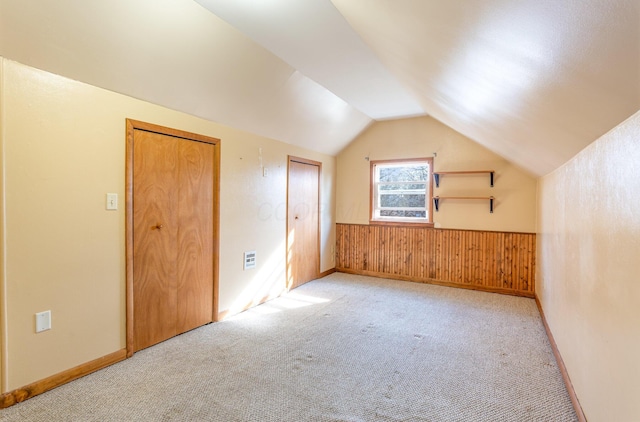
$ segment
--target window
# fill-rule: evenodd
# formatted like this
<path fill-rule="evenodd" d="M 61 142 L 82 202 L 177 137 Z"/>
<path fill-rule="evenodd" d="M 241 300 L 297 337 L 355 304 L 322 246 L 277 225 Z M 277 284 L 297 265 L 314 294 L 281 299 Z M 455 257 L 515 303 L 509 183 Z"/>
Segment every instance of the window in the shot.
<path fill-rule="evenodd" d="M 433 159 L 431 158 L 377 161 L 371 161 L 371 223 L 432 223 L 431 213 L 432 191 L 431 175 Z"/>

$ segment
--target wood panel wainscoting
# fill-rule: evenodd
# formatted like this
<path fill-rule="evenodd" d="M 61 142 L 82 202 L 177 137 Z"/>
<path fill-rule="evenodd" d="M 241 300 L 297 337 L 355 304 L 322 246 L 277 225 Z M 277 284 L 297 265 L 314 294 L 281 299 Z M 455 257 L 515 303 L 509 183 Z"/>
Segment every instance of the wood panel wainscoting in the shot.
<path fill-rule="evenodd" d="M 336 270 L 341 272 L 399 279 L 530 297 L 535 297 L 535 263 L 536 233 L 523 233 L 444 229 L 422 227 L 365 225 L 337 223 L 336 228 L 337 247 Z"/>

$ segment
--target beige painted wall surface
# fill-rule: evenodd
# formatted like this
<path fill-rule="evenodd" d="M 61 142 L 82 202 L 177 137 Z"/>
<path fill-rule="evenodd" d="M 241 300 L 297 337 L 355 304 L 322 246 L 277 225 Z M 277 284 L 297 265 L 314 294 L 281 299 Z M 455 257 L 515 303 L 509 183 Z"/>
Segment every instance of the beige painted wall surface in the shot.
<path fill-rule="evenodd" d="M 640 230 L 640 116 L 639 112 L 592 144 L 563 166 L 539 180 L 538 274 L 536 290 L 581 405 L 589 421 L 640 421 L 640 363 Z"/>
<path fill-rule="evenodd" d="M 434 227 L 499 231 L 536 232 L 536 181 L 532 176 L 476 143 L 431 117 L 419 117 L 399 120 L 376 122 L 337 156 L 337 223 L 369 224 L 369 208 L 370 164 L 365 158 L 372 160 L 432 157 L 435 151 L 434 169 L 440 171 L 495 170 L 495 186 L 491 189 L 488 175 L 449 175 L 441 177 L 439 189 L 434 187 L 434 196 L 495 196 L 496 200 L 494 214 L 489 213 L 489 201 L 481 200 L 442 200 L 439 213 L 434 211 Z"/>
<path fill-rule="evenodd" d="M 1 125 L 4 179 L 3 199 L 6 213 L 4 278 L 2 288 L 7 290 L 2 302 L 7 317 L 3 328 L 3 356 L 7 363 L 2 374 L 3 393 L 116 351 L 125 347 L 125 226 L 124 199 L 125 151 L 125 117 L 222 139 L 221 175 L 220 288 L 219 305 L 221 311 L 238 312 L 241 308 L 266 296 L 281 293 L 285 282 L 286 181 L 287 154 L 291 154 L 323 162 L 321 270 L 334 267 L 332 250 L 335 240 L 335 158 L 294 147 L 41 71 L 1 58 L 2 66 L 0 104 L 4 104 Z M 45 310 L 52 310 L 52 330 L 38 334 L 34 333 L 34 313 Z M 257 250 L 258 269 L 242 270 L 242 253 L 247 250 Z M 106 192 L 119 193 L 119 211 L 105 211 Z M 267 168 L 267 177 L 263 177 L 263 166 Z"/>
<path fill-rule="evenodd" d="M 4 282 L 6 271 L 3 242 L 1 240 L 5 238 L 5 229 L 4 194 L 4 172 L 0 171 L 0 393 L 4 392 L 6 364 L 6 355 L 4 351 L 6 348 L 7 340 L 6 336 L 7 332 L 6 319 L 6 286 Z M 0 55 L 0 168 L 4 168 L 4 131 L 5 127 L 4 104 L 4 60 Z"/>

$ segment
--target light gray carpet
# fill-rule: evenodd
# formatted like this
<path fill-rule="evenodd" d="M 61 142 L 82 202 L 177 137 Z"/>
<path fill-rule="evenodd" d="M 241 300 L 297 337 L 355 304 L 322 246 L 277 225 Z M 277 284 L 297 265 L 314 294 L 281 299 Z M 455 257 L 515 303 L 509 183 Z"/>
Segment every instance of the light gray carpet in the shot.
<path fill-rule="evenodd" d="M 298 288 L 287 295 L 222 322 L 205 326 L 135 354 L 132 358 L 0 412 L 1 421 L 577 421 L 534 302 L 529 299 L 429 285 L 341 274 L 337 273 Z"/>

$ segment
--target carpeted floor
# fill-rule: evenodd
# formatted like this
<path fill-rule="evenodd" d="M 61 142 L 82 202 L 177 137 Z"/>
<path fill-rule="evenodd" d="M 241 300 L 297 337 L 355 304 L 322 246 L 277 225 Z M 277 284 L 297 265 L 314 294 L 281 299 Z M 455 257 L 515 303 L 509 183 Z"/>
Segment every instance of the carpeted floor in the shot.
<path fill-rule="evenodd" d="M 202 327 L 135 354 L 127 360 L 9 408 L 0 411 L 0 421 L 490 421 L 577 421 L 559 372 L 534 301 L 530 299 L 435 286 L 336 273 L 300 287 L 289 294 L 224 321 Z"/>

